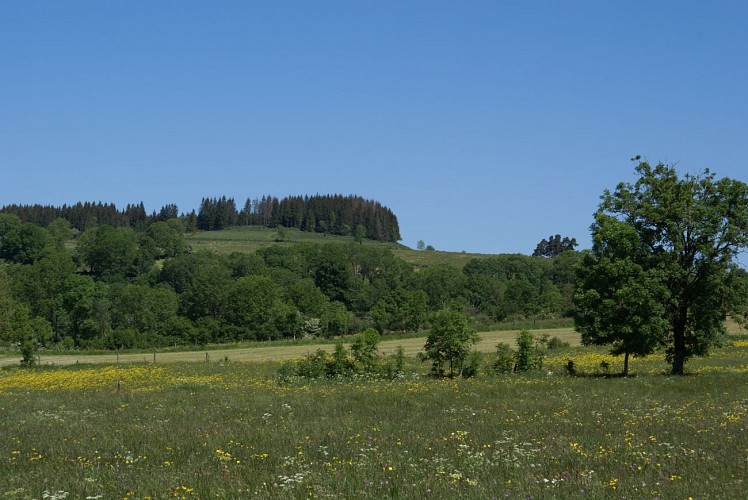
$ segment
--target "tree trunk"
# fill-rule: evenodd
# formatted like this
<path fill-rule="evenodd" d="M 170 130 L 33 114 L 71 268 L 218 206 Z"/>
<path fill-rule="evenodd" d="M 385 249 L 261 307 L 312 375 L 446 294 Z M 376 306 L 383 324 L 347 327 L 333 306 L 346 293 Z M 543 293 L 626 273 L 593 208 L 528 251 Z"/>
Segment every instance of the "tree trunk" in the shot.
<path fill-rule="evenodd" d="M 671 375 L 683 375 L 686 353 L 686 323 L 687 311 L 682 311 L 674 323 L 673 339 L 674 343 L 673 348 L 673 357 Z"/>
<path fill-rule="evenodd" d="M 626 352 L 624 358 L 623 376 L 626 377 L 628 376 L 629 362 L 629 354 L 630 353 Z"/>

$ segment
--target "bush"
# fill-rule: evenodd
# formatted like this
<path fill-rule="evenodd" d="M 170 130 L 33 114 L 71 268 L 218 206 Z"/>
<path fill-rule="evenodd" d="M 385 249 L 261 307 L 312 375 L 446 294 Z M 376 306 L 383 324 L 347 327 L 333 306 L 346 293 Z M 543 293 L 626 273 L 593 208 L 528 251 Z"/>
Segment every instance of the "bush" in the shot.
<path fill-rule="evenodd" d="M 36 359 L 35 355 L 37 350 L 31 340 L 26 340 L 21 344 L 20 349 L 22 356 L 21 364 L 24 366 L 32 366 L 36 363 Z"/>
<path fill-rule="evenodd" d="M 357 365 L 365 372 L 374 372 L 377 364 L 378 346 L 381 338 L 377 331 L 371 328 L 369 328 L 357 335 L 350 347 L 351 352 Z"/>
<path fill-rule="evenodd" d="M 479 369 L 482 359 L 482 354 L 476 351 L 471 351 L 468 355 L 464 364 L 461 374 L 463 377 L 470 378 L 474 377 L 478 375 Z"/>
<path fill-rule="evenodd" d="M 348 352 L 342 343 L 337 343 L 332 355 L 321 349 L 295 361 L 283 363 L 278 372 L 278 376 L 281 381 L 287 381 L 294 377 L 314 379 L 325 377 L 329 378 L 348 377 L 359 375 L 376 378 L 397 378 L 402 376 L 404 368 L 405 358 L 403 349 L 400 345 L 395 354 L 386 358 L 382 357 L 377 348 L 379 337 L 375 330 L 364 332 L 355 339 Z"/>
<path fill-rule="evenodd" d="M 330 359 L 324 359 L 326 375 L 331 378 L 344 376 L 348 375 L 354 371 L 355 367 L 349 358 L 347 353 L 342 343 L 337 343 Z"/>
<path fill-rule="evenodd" d="M 396 350 L 394 357 L 394 374 L 393 374 L 395 378 L 402 376 L 404 372 L 404 368 L 405 356 L 403 346 L 399 345 Z"/>
<path fill-rule="evenodd" d="M 327 367 L 328 355 L 324 350 L 319 349 L 315 352 L 309 354 L 297 362 L 296 368 L 294 374 L 301 377 L 312 378 L 320 378 L 326 375 L 328 371 Z"/>
<path fill-rule="evenodd" d="M 522 330 L 519 334 L 516 341 L 518 350 L 517 349 L 515 371 L 526 371 L 542 369 L 544 357 L 544 352 L 541 341 L 537 341 L 528 330 Z"/>
<path fill-rule="evenodd" d="M 510 373 L 514 370 L 515 362 L 515 353 L 507 343 L 499 343 L 496 347 L 496 358 L 491 367 L 495 373 L 504 374 Z"/>
<path fill-rule="evenodd" d="M 549 350 L 557 349 L 566 348 L 570 347 L 570 343 L 562 340 L 559 337 L 555 336 L 547 340 L 545 344 L 546 348 Z"/>

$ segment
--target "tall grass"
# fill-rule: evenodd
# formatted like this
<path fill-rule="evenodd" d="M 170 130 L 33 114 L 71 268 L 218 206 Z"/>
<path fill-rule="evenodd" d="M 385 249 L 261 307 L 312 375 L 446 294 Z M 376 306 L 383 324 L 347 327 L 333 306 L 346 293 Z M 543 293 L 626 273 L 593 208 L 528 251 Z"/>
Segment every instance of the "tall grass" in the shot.
<path fill-rule="evenodd" d="M 0 495 L 4 498 L 42 498 L 44 493 L 72 498 L 307 497 L 419 498 L 430 497 L 499 498 L 742 498 L 747 465 L 748 425 L 748 341 L 740 340 L 730 347 L 688 364 L 691 376 L 669 378 L 661 356 L 632 360 L 633 378 L 605 378 L 599 363 L 609 361 L 613 372 L 621 361 L 595 349 L 573 348 L 551 353 L 542 372 L 461 380 L 434 380 L 423 375 L 427 369 L 410 358 L 406 378 L 392 381 L 346 380 L 275 382 L 278 363 L 188 363 L 22 368 L 0 370 Z M 562 366 L 571 358 L 584 376 L 567 377 Z"/>

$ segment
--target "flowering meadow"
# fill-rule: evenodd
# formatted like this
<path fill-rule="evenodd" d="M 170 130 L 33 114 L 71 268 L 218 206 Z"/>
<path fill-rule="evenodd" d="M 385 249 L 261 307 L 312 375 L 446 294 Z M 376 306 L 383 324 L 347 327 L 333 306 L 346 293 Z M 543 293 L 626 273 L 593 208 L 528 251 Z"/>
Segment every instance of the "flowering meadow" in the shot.
<path fill-rule="evenodd" d="M 277 380 L 278 363 L 225 362 L 94 365 L 0 369 L 0 498 L 332 498 L 660 498 L 664 499 L 742 498 L 748 476 L 748 340 L 738 340 L 709 357 L 688 362 L 689 376 L 670 377 L 661 355 L 631 361 L 632 378 L 615 377 L 623 361 L 594 349 L 575 347 L 547 356 L 542 371 L 498 376 L 484 373 L 473 379 L 435 380 L 412 358 L 403 377 L 393 380 Z M 564 368 L 572 359 L 578 375 L 570 376 Z"/>

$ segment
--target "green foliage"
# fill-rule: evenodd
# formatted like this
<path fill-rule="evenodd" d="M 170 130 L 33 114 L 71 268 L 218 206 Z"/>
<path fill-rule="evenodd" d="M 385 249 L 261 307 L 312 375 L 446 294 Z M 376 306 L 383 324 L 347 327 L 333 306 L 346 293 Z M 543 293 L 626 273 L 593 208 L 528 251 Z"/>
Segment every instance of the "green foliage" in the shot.
<path fill-rule="evenodd" d="M 557 318 L 571 310 L 571 291 L 568 287 L 573 287 L 574 272 L 563 273 L 563 269 L 574 265 L 573 258 L 542 259 L 520 255 L 500 255 L 472 260 L 465 265 L 464 272 L 467 280 L 464 293 L 473 307 L 497 321 L 510 320 L 521 320 L 527 318 Z M 573 255 L 577 252 L 563 252 Z"/>
<path fill-rule="evenodd" d="M 742 268 L 736 267 L 731 270 L 730 277 L 730 283 L 727 284 L 727 288 L 731 293 L 729 300 L 731 307 L 729 312 L 733 319 L 744 328 L 748 328 L 748 271 Z"/>
<path fill-rule="evenodd" d="M 327 337 L 331 337 L 348 333 L 350 327 L 351 319 L 350 314 L 345 305 L 339 302 L 331 302 L 326 308 L 320 319 L 321 330 L 323 335 Z"/>
<path fill-rule="evenodd" d="M 211 240 L 221 252 L 189 251 L 182 234 L 189 219 L 173 219 L 176 206 L 165 206 L 157 216 L 148 217 L 142 205 L 132 205 L 120 214 L 113 206 L 94 204 L 78 207 L 80 218 L 67 220 L 73 212 L 48 213 L 39 220 L 51 222 L 42 254 L 15 264 L 4 261 L 6 297 L 16 305 L 0 312 L 0 336 L 18 338 L 19 326 L 9 333 L 9 313 L 17 310 L 15 326 L 35 321 L 48 325 L 37 339 L 41 346 L 61 348 L 72 343 L 75 349 L 136 348 L 171 345 L 197 345 L 248 340 L 294 339 L 305 336 L 341 336 L 373 326 L 382 334 L 417 332 L 427 327 L 429 317 L 440 308 L 453 307 L 472 312 L 489 326 L 493 320 L 469 302 L 487 303 L 493 289 L 485 287 L 486 297 L 466 292 L 467 275 L 460 268 L 472 255 L 440 252 L 435 257 L 422 254 L 416 267 L 400 258 L 406 248 L 369 240 L 353 244 L 354 225 L 339 225 L 348 237 L 325 236 L 326 245 L 299 241 L 299 229 L 288 227 L 288 244 L 273 245 L 274 232 L 250 227 L 212 232 Z M 3 214 L 0 218 L 0 240 L 27 227 L 37 234 L 47 234 L 41 227 L 23 224 L 17 216 Z M 564 301 L 554 283 L 547 287 L 539 281 L 528 286 L 544 286 L 543 291 L 531 292 L 550 304 Z M 230 252 L 233 248 L 256 249 L 238 246 L 258 236 L 268 246 L 253 253 Z M 554 315 L 544 311 L 558 308 L 537 306 L 529 321 Z M 515 301 L 522 301 L 528 285 L 519 283 L 508 287 L 517 292 Z M 38 212 L 17 207 L 27 220 Z"/>
<path fill-rule="evenodd" d="M 381 340 L 380 335 L 373 329 L 369 328 L 355 337 L 351 345 L 350 349 L 355 361 L 363 371 L 372 371 L 376 365 L 377 361 L 378 345 Z"/>
<path fill-rule="evenodd" d="M 498 343 L 496 347 L 496 358 L 492 364 L 491 367 L 494 372 L 500 374 L 507 374 L 513 372 L 515 364 L 516 354 L 507 343 Z"/>
<path fill-rule="evenodd" d="M 558 256 L 564 252 L 569 251 L 573 251 L 576 246 L 578 246 L 575 238 L 564 237 L 562 240 L 560 233 L 554 236 L 550 236 L 547 240 L 543 239 L 536 247 L 532 255 L 535 256 L 550 257 L 550 258 Z"/>
<path fill-rule="evenodd" d="M 653 167 L 636 157 L 639 178 L 635 184 L 620 183 L 614 192 L 605 191 L 592 228 L 593 248 L 580 269 L 580 285 L 575 298 L 578 308 L 575 321 L 586 343 L 612 344 L 615 351 L 640 355 L 651 351 L 662 342 L 666 345 L 673 374 L 682 374 L 686 360 L 693 356 L 706 354 L 711 346 L 717 344 L 724 333 L 722 325 L 735 297 L 727 287 L 736 271 L 734 261 L 737 254 L 748 246 L 748 185 L 731 179 L 717 179 L 708 169 L 697 175 L 687 174 L 681 179 L 673 167 L 662 164 Z"/>
<path fill-rule="evenodd" d="M 669 328 L 665 306 L 667 291 L 661 283 L 658 270 L 646 271 L 638 264 L 624 257 L 619 259 L 588 254 L 579 270 L 580 283 L 576 297 L 575 325 L 585 345 L 612 345 L 611 353 L 639 356 L 648 355 L 665 342 L 665 337 Z"/>
<path fill-rule="evenodd" d="M 466 284 L 466 277 L 464 273 L 457 269 L 449 265 L 443 264 L 424 269 L 414 276 L 414 280 L 418 289 L 424 292 L 428 298 L 428 306 L 433 310 L 437 310 L 448 307 L 452 304 L 461 302 L 463 297 Z"/>
<path fill-rule="evenodd" d="M 116 228 L 106 225 L 102 225 L 91 229 L 82 234 L 78 240 L 77 249 L 80 260 L 90 271 L 94 276 L 109 281 L 117 281 L 127 278 L 133 278 L 151 268 L 154 262 L 153 249 L 147 244 L 153 240 L 143 240 L 133 229 L 124 227 Z"/>
<path fill-rule="evenodd" d="M 351 361 L 343 344 L 341 342 L 337 343 L 330 359 L 325 359 L 326 370 L 325 371 L 326 376 L 333 378 L 336 377 L 344 377 L 353 373 L 356 369 L 355 365 Z"/>
<path fill-rule="evenodd" d="M 570 343 L 562 340 L 558 336 L 554 336 L 547 339 L 544 343 L 546 348 L 549 350 L 561 349 L 570 347 Z"/>
<path fill-rule="evenodd" d="M 39 260 L 49 253 L 54 246 L 54 241 L 48 232 L 44 229 L 33 224 L 28 223 L 16 225 L 6 220 L 6 228 L 0 239 L 0 258 L 12 262 L 23 264 L 31 264 Z"/>
<path fill-rule="evenodd" d="M 473 331 L 469 329 L 466 317 L 461 312 L 453 310 L 442 310 L 437 313 L 432 321 L 431 329 L 424 347 L 423 360 L 430 360 L 432 364 L 432 374 L 439 376 L 446 376 L 463 375 L 466 360 L 471 352 L 472 346 L 478 342 L 479 336 Z M 445 365 L 449 370 L 447 374 L 445 371 Z"/>
<path fill-rule="evenodd" d="M 26 366 L 33 366 L 36 362 L 36 348 L 33 342 L 29 339 L 25 339 L 21 344 L 20 349 L 22 357 L 21 361 L 21 365 Z"/>
<path fill-rule="evenodd" d="M 405 359 L 405 355 L 404 350 L 402 346 L 397 346 L 394 358 L 394 376 L 399 377 L 403 375 L 404 371 Z"/>
<path fill-rule="evenodd" d="M 13 214 L 5 213 L 0 212 L 0 242 L 9 231 L 19 228 L 21 225 L 21 221 L 19 217 Z"/>
<path fill-rule="evenodd" d="M 540 341 L 536 339 L 529 330 L 522 330 L 518 335 L 516 341 L 517 349 L 515 363 L 515 371 L 519 372 L 523 372 L 542 369 L 544 358 L 544 350 Z"/>
<path fill-rule="evenodd" d="M 336 343 L 332 354 L 320 348 L 313 353 L 307 354 L 304 358 L 282 364 L 278 372 L 279 380 L 288 381 L 294 377 L 313 379 L 324 378 L 343 378 L 350 377 L 383 378 L 391 379 L 401 377 L 404 370 L 405 356 L 401 346 L 389 360 L 381 354 L 378 349 L 380 338 L 377 332 L 372 329 L 368 329 L 355 337 L 348 352 L 341 342 Z"/>
<path fill-rule="evenodd" d="M 354 240 L 356 243 L 363 244 L 363 240 L 365 239 L 366 235 L 366 228 L 361 224 L 359 224 L 355 226 Z"/>
<path fill-rule="evenodd" d="M 479 372 L 483 359 L 483 354 L 479 352 L 475 351 L 471 351 L 467 356 L 462 369 L 461 376 L 468 378 L 474 377 L 478 376 Z"/>
<path fill-rule="evenodd" d="M 329 354 L 325 351 L 320 349 L 315 352 L 309 354 L 304 358 L 296 362 L 296 368 L 293 372 L 294 375 L 311 379 L 320 378 L 331 372 L 328 368 L 328 364 L 332 361 Z"/>
<path fill-rule="evenodd" d="M 162 221 L 152 223 L 147 230 L 147 236 L 152 240 L 154 247 L 154 254 L 155 258 L 160 259 L 178 256 L 186 251 L 186 243 L 183 234 L 183 229 L 180 222 L 176 220 L 166 222 Z"/>
<path fill-rule="evenodd" d="M 65 244 L 73 238 L 73 232 L 71 224 L 65 219 L 57 217 L 47 226 L 47 230 L 52 237 L 58 250 L 64 249 Z"/>

